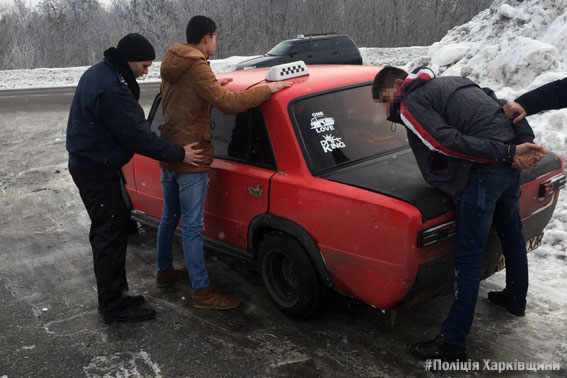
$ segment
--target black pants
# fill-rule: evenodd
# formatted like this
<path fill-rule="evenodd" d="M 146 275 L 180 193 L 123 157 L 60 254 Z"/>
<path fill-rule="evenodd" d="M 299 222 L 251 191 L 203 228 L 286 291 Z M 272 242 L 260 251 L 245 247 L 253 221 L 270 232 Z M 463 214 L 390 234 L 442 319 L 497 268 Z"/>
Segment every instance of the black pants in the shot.
<path fill-rule="evenodd" d="M 69 159 L 69 170 L 92 222 L 89 237 L 93 252 L 94 268 L 97 284 L 99 309 L 103 312 L 119 307 L 128 290 L 125 269 L 125 263 L 128 231 L 127 226 L 130 216 L 130 212 L 122 196 L 121 179 L 120 171 L 79 162 L 75 159 Z"/>

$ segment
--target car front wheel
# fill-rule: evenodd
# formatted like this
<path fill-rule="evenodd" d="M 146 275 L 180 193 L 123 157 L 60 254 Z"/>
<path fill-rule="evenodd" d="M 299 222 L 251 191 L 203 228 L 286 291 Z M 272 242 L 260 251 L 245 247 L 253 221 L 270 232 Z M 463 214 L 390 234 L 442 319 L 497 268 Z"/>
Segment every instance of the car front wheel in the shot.
<path fill-rule="evenodd" d="M 282 312 L 292 316 L 306 318 L 313 314 L 322 299 L 323 288 L 313 265 L 304 248 L 294 239 L 283 234 L 273 233 L 261 242 L 259 252 L 259 265 L 264 284 L 271 299 Z"/>

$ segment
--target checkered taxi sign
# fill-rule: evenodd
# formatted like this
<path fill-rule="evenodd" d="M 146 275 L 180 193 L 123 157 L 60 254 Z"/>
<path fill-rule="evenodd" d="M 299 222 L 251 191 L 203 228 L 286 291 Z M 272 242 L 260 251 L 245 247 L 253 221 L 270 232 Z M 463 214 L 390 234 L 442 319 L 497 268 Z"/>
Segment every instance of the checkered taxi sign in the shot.
<path fill-rule="evenodd" d="M 294 62 L 275 66 L 274 66 L 267 72 L 266 77 L 266 81 L 278 81 L 285 80 L 300 76 L 309 75 L 308 69 L 303 61 Z"/>

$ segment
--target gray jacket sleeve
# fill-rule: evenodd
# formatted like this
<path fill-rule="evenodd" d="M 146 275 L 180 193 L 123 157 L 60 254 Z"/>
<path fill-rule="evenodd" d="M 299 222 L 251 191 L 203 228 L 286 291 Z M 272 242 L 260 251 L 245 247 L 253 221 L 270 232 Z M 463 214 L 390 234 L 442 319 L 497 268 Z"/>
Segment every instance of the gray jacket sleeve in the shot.
<path fill-rule="evenodd" d="M 451 157 L 485 163 L 511 162 L 515 153 L 515 147 L 495 140 L 479 138 L 462 134 L 460 131 L 448 124 L 446 120 L 434 109 L 425 96 L 410 96 L 401 105 L 401 114 L 404 124 L 430 149 Z"/>

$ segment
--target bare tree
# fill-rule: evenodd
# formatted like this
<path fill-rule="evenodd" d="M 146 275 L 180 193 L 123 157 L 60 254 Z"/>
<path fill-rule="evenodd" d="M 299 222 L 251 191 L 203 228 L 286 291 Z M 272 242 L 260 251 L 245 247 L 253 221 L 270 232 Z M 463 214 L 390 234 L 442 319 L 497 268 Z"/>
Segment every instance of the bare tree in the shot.
<path fill-rule="evenodd" d="M 121 37 L 130 32 L 139 32 L 151 40 L 159 60 L 173 42 L 185 42 L 185 30 L 187 22 L 192 16 L 199 14 L 207 15 L 217 22 L 219 36 L 216 56 L 220 58 L 235 55 L 249 55 L 263 53 L 283 39 L 293 38 L 298 34 L 329 32 L 347 33 L 359 46 L 394 46 L 427 45 L 439 40 L 450 28 L 463 23 L 491 4 L 492 0 L 467 1 L 463 0 L 218 0 L 111 0 L 110 4 L 102 6 L 99 0 L 44 0 L 33 8 L 27 7 L 23 0 L 15 0 L 14 5 L 0 14 L 0 69 L 88 65 L 100 60 L 105 49 L 116 44 Z"/>

